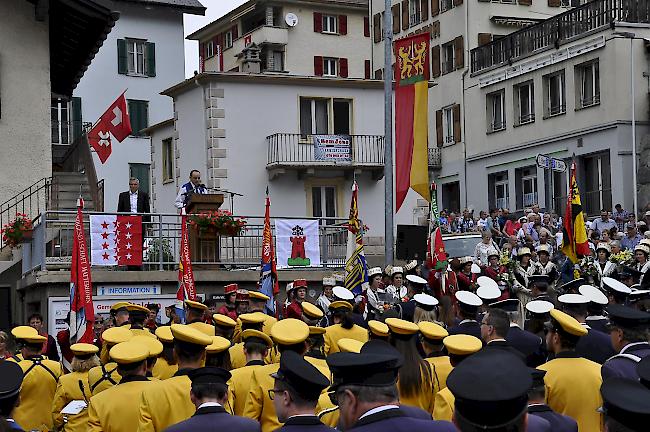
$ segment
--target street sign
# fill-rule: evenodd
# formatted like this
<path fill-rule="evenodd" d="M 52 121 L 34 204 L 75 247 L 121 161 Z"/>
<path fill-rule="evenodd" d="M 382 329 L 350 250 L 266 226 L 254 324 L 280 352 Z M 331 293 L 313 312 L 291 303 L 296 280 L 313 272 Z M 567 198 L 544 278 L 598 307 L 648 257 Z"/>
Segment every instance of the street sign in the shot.
<path fill-rule="evenodd" d="M 549 169 L 558 172 L 565 172 L 567 168 L 566 164 L 563 160 L 553 158 L 547 155 L 539 154 L 536 159 L 538 167 L 545 169 Z"/>

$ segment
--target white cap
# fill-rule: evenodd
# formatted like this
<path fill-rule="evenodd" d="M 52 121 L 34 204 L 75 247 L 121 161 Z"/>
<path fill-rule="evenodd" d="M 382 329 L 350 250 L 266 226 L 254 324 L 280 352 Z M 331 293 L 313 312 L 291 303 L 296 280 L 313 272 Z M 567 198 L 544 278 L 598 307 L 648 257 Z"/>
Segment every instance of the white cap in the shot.
<path fill-rule="evenodd" d="M 423 304 L 421 305 L 432 307 L 438 305 L 439 303 L 438 299 L 437 299 L 431 295 L 419 293 L 421 294 L 417 294 L 413 297 L 416 302 L 416 303 Z"/>
<path fill-rule="evenodd" d="M 415 260 L 411 260 L 413 261 L 408 262 L 404 267 L 406 271 L 409 271 L 417 267 L 418 262 Z"/>
<path fill-rule="evenodd" d="M 580 294 L 584 296 L 589 299 L 589 301 L 597 304 L 604 305 L 608 305 L 608 298 L 600 289 L 590 285 L 581 285 L 578 290 Z"/>
<path fill-rule="evenodd" d="M 466 264 L 473 261 L 473 257 L 469 256 L 463 256 L 465 257 L 460 257 L 459 260 L 461 264 Z"/>
<path fill-rule="evenodd" d="M 407 275 L 406 278 L 409 282 L 416 284 L 427 284 L 427 281 L 423 278 L 419 276 L 415 275 Z"/>
<path fill-rule="evenodd" d="M 398 266 L 399 267 L 393 267 L 391 271 L 391 276 L 392 276 L 398 273 L 403 274 L 404 272 L 403 268 Z"/>
<path fill-rule="evenodd" d="M 612 290 L 624 294 L 629 294 L 633 291 L 631 289 L 621 282 L 617 280 L 610 277 L 602 277 L 602 283 Z"/>
<path fill-rule="evenodd" d="M 340 274 L 335 274 L 332 276 L 336 282 L 344 282 L 345 278 L 345 276 Z"/>
<path fill-rule="evenodd" d="M 499 289 L 498 283 L 491 278 L 486 276 L 479 276 L 477 279 L 477 283 L 479 287 L 493 287 L 497 289 Z"/>
<path fill-rule="evenodd" d="M 332 286 L 332 287 L 337 284 L 334 278 L 332 277 L 324 277 L 322 281 L 322 285 L 325 286 Z"/>
<path fill-rule="evenodd" d="M 286 287 L 286 291 L 287 293 L 293 289 L 293 282 L 289 282 L 291 283 L 288 283 Z"/>
<path fill-rule="evenodd" d="M 549 312 L 554 309 L 554 305 L 550 302 L 542 300 L 534 300 L 527 303 L 525 307 L 529 312 L 536 314 L 545 314 Z"/>
<path fill-rule="evenodd" d="M 478 286 L 476 293 L 482 300 L 489 301 L 499 298 L 502 294 L 501 290 L 496 286 L 488 285 Z"/>
<path fill-rule="evenodd" d="M 351 291 L 344 287 L 340 286 L 336 286 L 334 287 L 333 288 L 333 295 L 338 299 L 346 301 L 350 301 L 354 299 L 354 295 Z"/>
<path fill-rule="evenodd" d="M 370 277 L 372 277 L 379 274 L 380 275 L 384 273 L 380 267 L 375 267 L 370 269 L 369 268 L 368 275 Z"/>
<path fill-rule="evenodd" d="M 558 302 L 565 304 L 570 304 L 574 305 L 585 304 L 589 303 L 589 299 L 585 296 L 580 294 L 564 294 L 557 297 Z"/>
<path fill-rule="evenodd" d="M 482 271 L 480 267 L 475 263 L 472 263 L 471 269 L 471 273 L 475 274 L 479 274 L 483 272 Z"/>
<path fill-rule="evenodd" d="M 480 307 L 483 303 L 480 297 L 473 293 L 469 291 L 462 290 L 455 293 L 456 298 L 459 302 L 469 306 Z"/>

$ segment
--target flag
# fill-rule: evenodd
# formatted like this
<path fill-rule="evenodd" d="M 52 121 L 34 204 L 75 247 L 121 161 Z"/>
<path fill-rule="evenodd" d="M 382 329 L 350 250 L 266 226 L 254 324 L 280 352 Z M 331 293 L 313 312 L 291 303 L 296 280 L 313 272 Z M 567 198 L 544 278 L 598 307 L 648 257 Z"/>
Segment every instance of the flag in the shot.
<path fill-rule="evenodd" d="M 275 315 L 276 310 L 274 296 L 279 293 L 279 287 L 272 230 L 270 222 L 270 198 L 267 186 L 266 193 L 266 204 L 262 244 L 260 280 L 260 292 L 268 296 L 269 300 L 266 305 L 267 313 Z"/>
<path fill-rule="evenodd" d="M 90 266 L 88 258 L 82 212 L 83 206 L 83 200 L 79 197 L 74 230 L 71 273 L 70 294 L 70 339 L 71 343 L 94 343 L 94 308 L 92 300 L 92 283 Z"/>
<path fill-rule="evenodd" d="M 356 295 L 360 295 L 363 291 L 364 284 L 368 285 L 368 270 L 364 252 L 362 237 L 363 235 L 363 227 L 359 219 L 358 204 L 358 186 L 355 180 L 352 187 L 352 194 L 350 207 L 349 220 L 347 225 L 348 235 L 345 271 L 345 287 L 351 291 Z"/>
<path fill-rule="evenodd" d="M 111 140 L 110 134 L 119 142 L 122 142 L 125 138 L 131 134 L 132 130 L 125 97 L 123 92 L 109 107 L 102 115 L 92 129 L 88 134 L 89 145 L 95 150 L 102 164 L 106 162 L 112 151 Z"/>
<path fill-rule="evenodd" d="M 143 259 L 143 240 L 142 217 L 135 215 L 90 215 L 91 254 L 92 265 L 99 266 L 131 265 L 136 266 L 142 265 Z"/>
<path fill-rule="evenodd" d="M 396 212 L 400 208 L 407 194 L 409 187 L 426 199 L 429 200 L 428 189 L 429 185 L 428 176 L 428 115 L 429 45 L 430 36 L 428 32 L 401 39 L 395 42 L 395 55 L 397 59 L 397 66 L 395 70 L 395 120 Z"/>
<path fill-rule="evenodd" d="M 189 238 L 187 226 L 187 215 L 183 214 L 181 217 L 181 230 L 180 253 L 178 280 L 179 283 L 177 293 L 176 312 L 181 319 L 181 323 L 185 323 L 184 304 L 184 300 L 196 300 L 196 289 L 193 275 L 189 245 Z"/>
<path fill-rule="evenodd" d="M 429 233 L 427 243 L 427 261 L 430 269 L 437 270 L 442 270 L 447 268 L 447 258 L 441 231 L 439 225 L 439 212 L 437 204 L 437 188 L 435 183 L 431 183 L 431 187 L 429 221 Z"/>
<path fill-rule="evenodd" d="M 583 210 L 581 204 L 580 195 L 576 177 L 576 164 L 573 160 L 570 170 L 570 183 L 569 192 L 563 224 L 563 233 L 561 250 L 574 264 L 578 262 L 579 257 L 590 255 Z"/>

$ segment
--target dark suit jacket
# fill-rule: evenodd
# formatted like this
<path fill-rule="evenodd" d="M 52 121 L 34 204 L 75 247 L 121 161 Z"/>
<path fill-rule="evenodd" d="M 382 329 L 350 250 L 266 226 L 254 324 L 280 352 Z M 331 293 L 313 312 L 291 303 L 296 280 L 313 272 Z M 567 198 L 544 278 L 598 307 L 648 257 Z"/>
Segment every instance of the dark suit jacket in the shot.
<path fill-rule="evenodd" d="M 538 405 L 529 406 L 528 410 L 529 414 L 529 419 L 534 416 L 540 417 L 546 420 L 550 423 L 552 432 L 578 432 L 578 426 L 576 421 L 572 418 L 555 412 L 547 405 L 540 404 Z"/>
<path fill-rule="evenodd" d="M 576 351 L 580 356 L 600 364 L 603 364 L 608 359 L 616 354 L 616 353 L 611 345 L 611 340 L 609 335 L 593 329 L 588 329 L 588 333 L 584 336 L 580 337 L 576 347 Z"/>
<path fill-rule="evenodd" d="M 457 325 L 449 329 L 449 335 L 458 334 L 465 334 L 477 337 L 479 339 L 481 339 L 481 333 L 480 324 L 475 321 L 465 322 Z"/>
<path fill-rule="evenodd" d="M 510 328 L 506 337 L 508 344 L 519 351 L 525 356 L 527 366 L 532 367 L 536 367 L 544 363 L 546 356 L 542 339 L 538 336 L 528 331 L 523 330 L 519 327 L 510 327 Z"/>
<path fill-rule="evenodd" d="M 601 375 L 603 380 L 613 377 L 620 377 L 638 380 L 637 365 L 638 363 L 633 359 L 626 356 L 631 355 L 642 359 L 646 357 L 650 356 L 650 345 L 646 342 L 640 342 L 624 347 L 622 351 L 622 355 L 616 355 L 612 358 L 608 359 L 603 365 L 601 369 Z"/>
<path fill-rule="evenodd" d="M 310 432 L 334 432 L 337 430 L 327 426 L 320 422 L 319 418 L 316 416 L 301 416 L 299 417 L 293 417 L 288 419 L 281 428 L 275 430 L 277 432 L 303 432 L 301 431 Z"/>
<path fill-rule="evenodd" d="M 259 423 L 251 419 L 231 415 L 225 411 L 223 407 L 211 406 L 198 409 L 192 417 L 184 421 L 180 422 L 165 429 L 165 432 L 189 432 L 226 431 L 249 432 L 260 432 L 261 428 Z"/>
<path fill-rule="evenodd" d="M 607 328 L 607 323 L 608 325 L 609 321 L 606 317 L 595 319 L 590 319 L 590 317 L 587 317 L 586 322 L 592 329 L 608 334 L 609 334 L 609 332 Z"/>
<path fill-rule="evenodd" d="M 521 352 L 510 345 L 507 341 L 502 341 L 496 340 L 488 343 L 483 347 L 483 350 L 499 350 L 508 352 L 512 354 L 523 362 L 525 363 L 525 356 Z"/>
<path fill-rule="evenodd" d="M 455 427 L 451 422 L 441 421 L 425 420 L 416 418 L 408 417 L 399 409 L 393 408 L 370 415 L 358 420 L 350 430 L 356 432 L 453 432 L 457 432 Z"/>
<path fill-rule="evenodd" d="M 138 190 L 137 213 L 150 213 L 150 206 L 148 194 Z M 119 194 L 117 212 L 127 212 L 127 213 L 131 211 L 130 198 L 130 191 L 126 191 Z M 150 217 L 143 216 L 143 222 L 147 222 L 150 221 Z"/>
<path fill-rule="evenodd" d="M 526 432 L 556 432 L 556 430 L 551 428 L 550 422 L 543 418 L 538 416 L 528 416 L 528 421 L 526 429 Z"/>

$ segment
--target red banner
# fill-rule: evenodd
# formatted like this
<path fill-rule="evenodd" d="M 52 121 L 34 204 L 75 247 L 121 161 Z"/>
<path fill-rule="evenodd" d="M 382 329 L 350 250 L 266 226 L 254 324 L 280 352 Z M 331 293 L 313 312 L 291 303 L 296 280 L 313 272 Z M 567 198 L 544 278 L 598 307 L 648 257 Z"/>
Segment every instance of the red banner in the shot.
<path fill-rule="evenodd" d="M 191 256 L 189 248 L 189 237 L 187 225 L 187 215 L 181 215 L 181 232 L 180 253 L 179 274 L 178 272 L 179 286 L 177 293 L 177 299 L 181 301 L 188 300 L 196 300 L 196 291 L 191 262 Z"/>
<path fill-rule="evenodd" d="M 79 199 L 77 215 L 75 219 L 72 258 L 70 292 L 70 340 L 74 343 L 93 343 L 94 339 L 94 333 L 93 329 L 94 319 L 94 309 L 92 299 L 92 283 L 89 259 L 84 230 L 82 209 L 83 207 L 83 200 Z"/>
<path fill-rule="evenodd" d="M 143 254 L 143 245 L 142 216 L 118 215 L 117 217 L 115 229 L 116 253 L 117 255 L 116 260 L 118 265 L 124 265 L 141 266 L 143 262 L 142 258 Z"/>
<path fill-rule="evenodd" d="M 124 93 L 116 99 L 102 115 L 90 132 L 88 134 L 89 145 L 95 150 L 102 164 L 106 162 L 112 151 L 110 134 L 120 143 L 133 132 L 132 131 Z"/>

